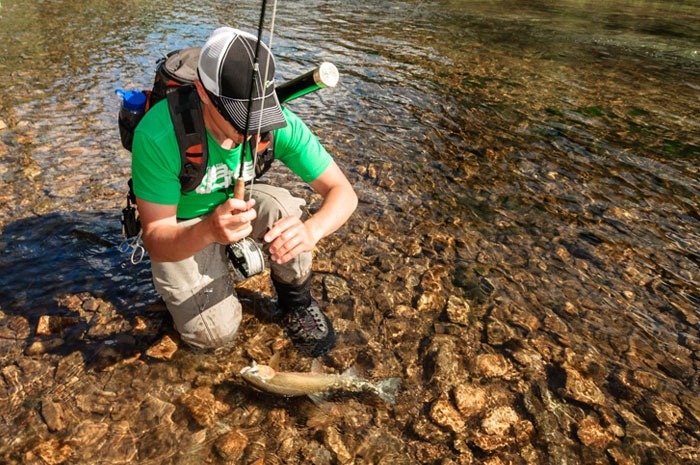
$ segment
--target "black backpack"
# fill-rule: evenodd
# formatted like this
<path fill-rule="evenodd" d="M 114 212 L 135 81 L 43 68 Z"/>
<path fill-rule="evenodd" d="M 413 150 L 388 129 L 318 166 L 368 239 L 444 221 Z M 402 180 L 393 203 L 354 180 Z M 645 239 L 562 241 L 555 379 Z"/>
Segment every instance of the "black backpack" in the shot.
<path fill-rule="evenodd" d="M 146 106 L 144 114 L 166 97 L 178 144 L 181 161 L 181 167 L 179 177 L 182 194 L 198 188 L 206 172 L 208 157 L 207 139 L 199 97 L 194 84 L 197 74 L 197 68 L 200 46 L 173 51 L 157 61 L 154 82 L 151 90 L 143 91 L 146 96 Z M 272 131 L 261 135 L 258 145 L 255 172 L 256 179 L 261 177 L 270 167 L 274 159 L 274 136 Z M 135 204 L 136 200 L 131 179 L 128 180 L 129 192 L 127 199 L 127 206 L 122 212 L 123 233 L 128 239 L 139 234 L 140 223 L 136 216 Z M 119 128 L 122 145 L 131 152 L 134 131 L 136 124 L 128 125 L 120 117 Z M 252 138 L 250 150 L 254 153 L 256 138 Z"/>

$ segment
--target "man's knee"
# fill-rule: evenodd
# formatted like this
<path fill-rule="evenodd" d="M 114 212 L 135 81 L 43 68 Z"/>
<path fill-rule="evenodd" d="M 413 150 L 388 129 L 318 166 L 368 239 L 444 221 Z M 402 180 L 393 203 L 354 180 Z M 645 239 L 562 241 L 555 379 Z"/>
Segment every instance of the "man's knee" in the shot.
<path fill-rule="evenodd" d="M 185 343 L 200 348 L 211 348 L 220 347 L 227 344 L 233 340 L 238 330 L 241 320 L 241 305 L 237 298 L 231 276 L 227 275 L 219 278 L 196 290 L 190 289 L 181 289 L 176 292 L 160 292 L 171 315 L 176 329 Z"/>

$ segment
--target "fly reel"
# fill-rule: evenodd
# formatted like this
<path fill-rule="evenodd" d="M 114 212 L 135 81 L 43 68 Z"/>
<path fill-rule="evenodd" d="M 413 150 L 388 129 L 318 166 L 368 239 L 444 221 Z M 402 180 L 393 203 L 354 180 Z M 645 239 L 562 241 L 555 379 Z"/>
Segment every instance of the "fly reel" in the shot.
<path fill-rule="evenodd" d="M 263 272 L 265 268 L 264 258 L 261 250 L 254 240 L 247 237 L 239 241 L 228 245 L 226 248 L 227 255 L 235 270 L 245 278 L 247 278 Z"/>

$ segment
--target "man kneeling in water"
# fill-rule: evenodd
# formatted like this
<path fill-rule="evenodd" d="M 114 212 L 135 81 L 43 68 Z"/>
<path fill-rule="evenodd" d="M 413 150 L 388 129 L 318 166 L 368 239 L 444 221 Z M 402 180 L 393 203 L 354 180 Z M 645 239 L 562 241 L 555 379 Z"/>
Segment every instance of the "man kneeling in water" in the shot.
<path fill-rule="evenodd" d="M 227 192 L 237 177 L 244 138 L 256 36 L 231 28 L 220 28 L 213 32 L 201 50 L 195 84 L 201 103 L 208 144 L 207 172 L 196 190 L 182 193 L 180 184 L 181 156 L 166 98 L 148 111 L 135 131 L 132 154 L 132 176 L 143 233 L 143 241 L 149 253 L 155 287 L 164 300 L 183 340 L 194 346 L 208 348 L 224 345 L 234 338 L 241 320 L 241 305 L 236 296 L 225 246 L 247 237 L 264 242 L 263 250 L 269 254 L 272 278 L 282 315 L 281 323 L 294 343 L 306 354 L 314 357 L 328 353 L 334 347 L 336 336 L 333 326 L 310 295 L 312 249 L 318 241 L 343 225 L 357 206 L 357 197 L 346 177 L 304 123 L 289 110 L 280 106 L 274 91 L 274 58 L 265 44 L 260 44 L 260 75 L 269 66 L 267 83 L 261 75 L 254 87 L 248 134 L 263 134 L 274 130 L 274 155 L 324 198 L 317 212 L 303 221 L 301 208 L 305 202 L 279 187 L 255 183 L 248 201 L 228 197 Z M 245 181 L 254 179 L 255 171 L 249 149 L 244 167 Z"/>

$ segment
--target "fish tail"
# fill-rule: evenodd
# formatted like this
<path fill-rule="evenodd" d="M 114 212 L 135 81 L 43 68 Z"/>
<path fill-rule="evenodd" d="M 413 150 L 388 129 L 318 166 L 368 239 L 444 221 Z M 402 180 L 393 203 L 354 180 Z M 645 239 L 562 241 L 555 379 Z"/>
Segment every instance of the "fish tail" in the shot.
<path fill-rule="evenodd" d="M 377 393 L 379 397 L 392 406 L 395 405 L 395 396 L 397 391 L 401 384 L 401 378 L 396 377 L 394 378 L 390 378 L 378 381 L 374 385 L 377 390 Z"/>

